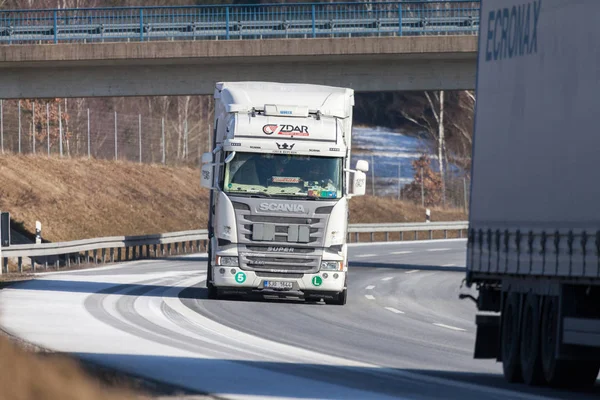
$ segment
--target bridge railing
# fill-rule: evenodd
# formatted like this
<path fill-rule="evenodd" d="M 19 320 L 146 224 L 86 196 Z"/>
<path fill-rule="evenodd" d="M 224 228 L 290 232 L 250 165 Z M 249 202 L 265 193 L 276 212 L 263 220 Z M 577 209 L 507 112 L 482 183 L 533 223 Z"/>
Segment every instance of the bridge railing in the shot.
<path fill-rule="evenodd" d="M 25 270 L 36 271 L 36 266 L 41 266 L 45 271 L 50 267 L 58 269 L 62 266 L 70 267 L 88 264 L 94 264 L 171 256 L 175 254 L 182 254 L 207 251 L 208 230 L 191 230 L 171 233 L 137 236 L 123 236 L 96 238 L 66 242 L 50 243 L 13 245 L 2 248 L 0 262 L 0 274 L 8 270 L 8 260 L 15 260 L 19 273 Z M 418 240 L 418 232 L 427 232 L 429 240 L 434 237 L 433 232 L 444 232 L 442 238 L 448 238 L 448 231 L 458 231 L 456 237 L 463 237 L 463 233 L 468 229 L 468 222 L 464 221 L 456 222 L 400 223 L 352 224 L 348 228 L 349 242 L 354 236 L 354 241 L 358 243 L 360 235 L 367 234 L 371 241 L 390 240 L 390 233 L 401 233 L 399 239 L 404 240 L 404 233 L 414 232 L 414 237 L 409 240 Z"/>
<path fill-rule="evenodd" d="M 192 6 L 60 9 L 0 10 L 0 44 L 79 42 L 149 41 L 154 40 L 211 40 L 338 37 L 477 34 L 479 23 L 479 1 L 436 1 L 350 2 L 240 5 L 214 5 Z"/>

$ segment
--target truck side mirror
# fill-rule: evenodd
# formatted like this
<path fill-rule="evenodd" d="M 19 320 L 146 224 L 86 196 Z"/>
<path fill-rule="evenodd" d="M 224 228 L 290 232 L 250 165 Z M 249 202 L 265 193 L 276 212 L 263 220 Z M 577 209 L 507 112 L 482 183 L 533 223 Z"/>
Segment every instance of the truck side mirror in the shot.
<path fill-rule="evenodd" d="M 367 161 L 363 160 L 358 160 L 356 166 L 356 170 L 360 171 L 365 172 L 365 173 L 369 171 L 369 164 Z"/>
<path fill-rule="evenodd" d="M 353 172 L 353 178 L 352 191 L 351 195 L 354 196 L 360 196 L 365 195 L 366 189 L 366 174 L 363 172 L 358 170 Z"/>
<path fill-rule="evenodd" d="M 0 242 L 1 247 L 9 247 L 11 238 L 10 237 L 10 212 L 2 212 L 0 216 L 0 238 L 1 244 Z"/>
<path fill-rule="evenodd" d="M 201 187 L 209 189 L 213 189 L 213 176 L 214 170 L 213 159 L 213 155 L 210 151 L 206 153 L 203 153 L 201 160 L 202 164 L 201 169 Z"/>

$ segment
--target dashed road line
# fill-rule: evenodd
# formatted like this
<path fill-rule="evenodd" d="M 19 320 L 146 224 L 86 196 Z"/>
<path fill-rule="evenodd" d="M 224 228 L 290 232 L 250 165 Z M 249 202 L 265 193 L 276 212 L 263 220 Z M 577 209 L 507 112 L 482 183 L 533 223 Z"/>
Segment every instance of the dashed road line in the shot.
<path fill-rule="evenodd" d="M 375 288 L 375 287 L 374 285 L 370 285 L 365 288 L 367 290 L 371 290 Z"/>
<path fill-rule="evenodd" d="M 441 327 L 452 330 L 459 331 L 467 331 L 464 329 L 452 326 L 439 323 L 433 323 L 433 325 L 440 327 Z"/>
<path fill-rule="evenodd" d="M 404 314 L 404 312 L 396 309 L 392 307 L 385 307 L 385 309 L 392 312 L 396 314 Z"/>
<path fill-rule="evenodd" d="M 425 251 L 430 252 L 447 251 L 452 250 L 449 248 L 438 248 L 436 249 L 428 249 Z"/>
<path fill-rule="evenodd" d="M 355 257 L 359 258 L 372 257 L 377 255 L 375 254 L 360 254 L 362 255 L 356 255 Z"/>
<path fill-rule="evenodd" d="M 410 254 L 414 252 L 412 251 L 396 251 L 394 252 L 389 253 L 393 255 Z"/>
<path fill-rule="evenodd" d="M 393 279 L 395 277 L 386 277 L 381 279 L 383 281 L 388 281 Z"/>
<path fill-rule="evenodd" d="M 411 271 L 407 271 L 404 273 L 408 274 L 412 273 L 419 272 L 419 270 L 409 270 Z"/>
<path fill-rule="evenodd" d="M 366 298 L 369 300 L 375 300 L 375 297 L 371 295 L 365 295 L 365 299 Z"/>
<path fill-rule="evenodd" d="M 444 267 L 453 267 L 457 265 L 454 263 L 451 263 L 442 265 Z"/>

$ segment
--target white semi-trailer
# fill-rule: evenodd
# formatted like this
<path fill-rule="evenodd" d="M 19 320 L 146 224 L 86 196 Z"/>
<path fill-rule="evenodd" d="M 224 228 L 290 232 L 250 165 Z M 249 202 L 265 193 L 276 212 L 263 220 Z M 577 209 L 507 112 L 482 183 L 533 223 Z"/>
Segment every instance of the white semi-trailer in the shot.
<path fill-rule="evenodd" d="M 255 294 L 323 300 L 329 304 L 346 304 L 348 267 L 347 256 L 348 199 L 365 193 L 365 174 L 369 164 L 362 160 L 357 162 L 356 171 L 350 168 L 352 113 L 354 94 L 351 89 L 315 85 L 260 82 L 228 82 L 216 84 L 213 151 L 202 156 L 202 186 L 211 189 L 209 212 L 209 257 L 207 275 L 208 296 L 213 299 L 230 294 Z"/>
<path fill-rule="evenodd" d="M 477 316 L 475 358 L 494 358 L 502 362 L 505 378 L 509 381 L 524 381 L 528 384 L 542 384 L 576 386 L 593 384 L 597 378 L 600 362 L 600 170 L 598 166 L 600 139 L 597 107 L 600 103 L 600 2 L 596 0 L 483 0 L 481 5 L 472 185 L 466 283 L 478 289 L 477 306 L 480 312 Z"/>

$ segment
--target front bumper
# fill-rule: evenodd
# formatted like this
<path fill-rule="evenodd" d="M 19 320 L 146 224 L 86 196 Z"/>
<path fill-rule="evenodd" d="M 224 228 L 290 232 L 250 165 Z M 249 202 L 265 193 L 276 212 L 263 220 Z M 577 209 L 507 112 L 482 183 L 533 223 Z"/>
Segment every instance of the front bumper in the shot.
<path fill-rule="evenodd" d="M 301 294 L 314 292 L 323 293 L 323 292 L 336 293 L 342 292 L 345 288 L 346 278 L 346 272 L 336 271 L 322 271 L 312 274 L 305 274 L 300 278 L 287 277 L 283 276 L 273 277 L 268 277 L 260 276 L 254 271 L 244 271 L 239 268 L 217 266 L 212 268 L 213 285 L 219 288 L 224 288 L 241 291 L 254 292 L 284 293 L 289 292 Z M 264 283 L 269 281 L 278 282 L 292 282 L 292 288 L 287 290 L 267 288 Z"/>

